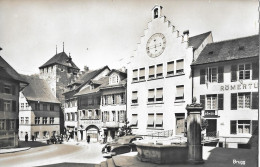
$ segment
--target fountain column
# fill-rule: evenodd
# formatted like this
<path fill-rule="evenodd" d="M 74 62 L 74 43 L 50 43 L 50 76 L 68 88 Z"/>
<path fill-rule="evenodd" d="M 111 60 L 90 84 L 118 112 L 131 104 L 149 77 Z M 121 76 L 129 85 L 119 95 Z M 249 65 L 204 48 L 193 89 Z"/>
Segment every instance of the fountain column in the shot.
<path fill-rule="evenodd" d="M 201 104 L 196 103 L 196 98 L 193 98 L 193 103 L 189 105 L 187 105 L 186 109 L 188 114 L 187 121 L 187 127 L 188 153 L 188 162 L 192 163 L 193 164 L 199 164 L 204 163 L 204 162 L 202 158 L 202 153 L 201 134 L 201 112 L 203 108 Z"/>

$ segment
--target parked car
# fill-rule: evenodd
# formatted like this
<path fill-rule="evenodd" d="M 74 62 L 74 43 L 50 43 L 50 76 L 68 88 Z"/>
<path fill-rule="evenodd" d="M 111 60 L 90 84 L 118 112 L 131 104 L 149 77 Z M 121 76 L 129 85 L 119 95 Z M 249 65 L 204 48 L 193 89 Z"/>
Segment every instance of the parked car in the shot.
<path fill-rule="evenodd" d="M 139 140 L 140 140 L 144 139 L 140 136 L 136 136 L 130 135 L 132 136 L 127 136 L 119 137 L 118 139 L 112 140 L 114 141 L 107 143 L 102 149 L 103 158 L 104 157 L 108 158 L 109 157 L 113 157 L 111 156 L 127 153 L 133 151 L 137 151 L 136 146 L 136 144 L 132 142 Z"/>
<path fill-rule="evenodd" d="M 56 135 L 58 136 L 51 136 L 50 139 L 47 140 L 47 144 L 52 144 L 50 143 L 54 144 L 57 144 L 58 143 L 62 144 L 63 140 L 62 136 Z"/>

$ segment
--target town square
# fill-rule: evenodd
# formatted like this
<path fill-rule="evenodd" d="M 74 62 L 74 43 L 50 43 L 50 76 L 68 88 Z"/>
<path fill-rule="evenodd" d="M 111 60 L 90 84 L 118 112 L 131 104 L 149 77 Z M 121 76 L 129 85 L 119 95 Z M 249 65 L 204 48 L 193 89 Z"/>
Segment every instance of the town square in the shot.
<path fill-rule="evenodd" d="M 229 1 L 203 0 L 171 0 L 146 0 L 142 1 L 132 0 L 76 0 L 52 0 L 48 1 L 16 0 L 12 1 L 0 0 L 0 156 L 0 166 L 66 166 L 107 167 L 124 166 L 139 167 L 174 166 L 178 167 L 201 166 L 247 166 L 251 167 L 258 166 L 259 132 L 259 34 L 259 2 L 255 0 L 233 0 Z"/>

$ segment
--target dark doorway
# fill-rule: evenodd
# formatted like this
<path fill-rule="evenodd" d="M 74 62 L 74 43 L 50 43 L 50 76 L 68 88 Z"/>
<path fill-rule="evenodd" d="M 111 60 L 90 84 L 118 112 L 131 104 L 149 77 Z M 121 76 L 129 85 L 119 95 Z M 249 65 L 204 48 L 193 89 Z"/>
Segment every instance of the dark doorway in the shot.
<path fill-rule="evenodd" d="M 216 137 L 217 135 L 217 119 L 207 119 L 208 125 L 206 128 L 206 136 L 209 137 Z"/>
<path fill-rule="evenodd" d="M 176 135 L 179 135 L 184 134 L 185 130 L 185 114 L 183 113 L 177 113 L 175 114 L 176 118 Z"/>

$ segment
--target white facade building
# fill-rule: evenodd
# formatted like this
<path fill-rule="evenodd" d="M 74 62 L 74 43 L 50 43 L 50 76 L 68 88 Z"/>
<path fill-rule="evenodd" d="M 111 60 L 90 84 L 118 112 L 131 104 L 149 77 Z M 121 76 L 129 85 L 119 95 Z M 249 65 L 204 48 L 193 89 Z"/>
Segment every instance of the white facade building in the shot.
<path fill-rule="evenodd" d="M 185 30 L 184 34 L 180 34 L 166 17 L 162 15 L 162 7 L 157 5 L 152 10 L 152 19 L 148 24 L 148 28 L 146 29 L 136 50 L 130 61 L 129 65 L 127 68 L 128 72 L 127 87 L 127 115 L 132 124 L 136 126 L 132 131 L 137 134 L 144 134 L 168 130 L 172 130 L 174 134 L 183 134 L 185 129 L 185 119 L 187 115 L 185 107 L 192 102 L 192 87 L 191 70 L 190 66 L 192 62 L 197 56 L 203 48 L 202 44 L 205 43 L 212 42 L 212 37 L 210 32 L 189 38 L 189 32 Z"/>

